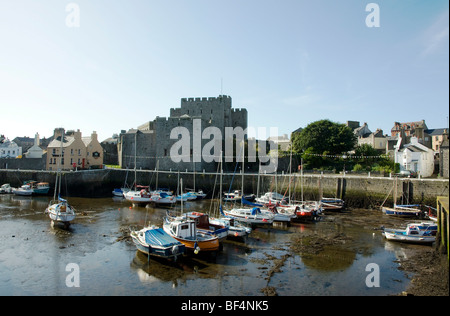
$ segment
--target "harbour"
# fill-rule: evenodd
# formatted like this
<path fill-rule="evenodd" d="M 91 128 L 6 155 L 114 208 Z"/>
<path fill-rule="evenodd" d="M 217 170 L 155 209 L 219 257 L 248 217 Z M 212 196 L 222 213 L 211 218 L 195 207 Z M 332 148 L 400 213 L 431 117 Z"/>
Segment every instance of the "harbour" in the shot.
<path fill-rule="evenodd" d="M 402 225 L 406 219 L 388 217 L 379 210 L 353 209 L 325 214 L 319 222 L 280 224 L 255 228 L 246 239 L 231 239 L 224 241 L 222 249 L 214 254 L 202 254 L 186 256 L 174 262 L 161 259 L 149 258 L 138 251 L 129 237 L 129 228 L 148 224 L 161 225 L 167 210 L 163 208 L 143 207 L 133 207 L 122 198 L 70 198 L 70 204 L 76 208 L 77 216 L 69 228 L 51 227 L 49 218 L 43 213 L 51 197 L 36 197 L 0 195 L 0 295 L 88 295 L 207 296 L 262 296 L 267 295 L 290 296 L 303 296 L 366 295 L 375 296 L 398 295 L 408 290 L 414 277 L 420 269 L 416 267 L 402 268 L 417 254 L 426 256 L 435 251 L 430 246 L 401 244 L 384 240 L 379 226 Z M 207 199 L 185 203 L 184 211 L 209 211 L 213 200 Z M 379 267 L 380 286 L 368 286 L 369 268 L 373 263 Z M 72 266 L 78 267 L 79 283 L 72 286 Z M 177 205 L 172 211 L 181 211 Z"/>

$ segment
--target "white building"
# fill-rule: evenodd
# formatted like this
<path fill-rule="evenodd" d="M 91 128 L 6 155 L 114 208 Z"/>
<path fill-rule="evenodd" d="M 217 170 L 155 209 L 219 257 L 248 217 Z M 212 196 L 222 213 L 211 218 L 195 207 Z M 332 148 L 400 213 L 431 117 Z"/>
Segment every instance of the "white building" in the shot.
<path fill-rule="evenodd" d="M 9 141 L 11 140 L 7 139 L 2 142 L 4 143 L 0 143 L 0 158 L 14 158 L 21 157 L 22 155 L 22 147 L 20 147 L 13 141 Z"/>
<path fill-rule="evenodd" d="M 35 136 L 34 144 L 25 154 L 26 158 L 42 158 L 44 152 L 42 148 L 39 147 L 40 142 L 39 135 L 37 132 Z"/>
<path fill-rule="evenodd" d="M 401 171 L 408 170 L 416 173 L 422 177 L 428 177 L 432 175 L 434 170 L 434 151 L 431 149 L 419 143 L 418 138 L 416 137 L 411 137 L 410 142 L 411 143 L 401 146 L 401 139 L 400 137 L 395 150 L 395 162 L 400 164 Z"/>

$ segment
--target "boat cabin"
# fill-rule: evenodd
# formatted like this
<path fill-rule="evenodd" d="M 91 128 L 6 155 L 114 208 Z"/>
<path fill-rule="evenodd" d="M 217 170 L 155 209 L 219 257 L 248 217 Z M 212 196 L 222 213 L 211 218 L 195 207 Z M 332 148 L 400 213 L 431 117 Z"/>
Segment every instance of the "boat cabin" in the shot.
<path fill-rule="evenodd" d="M 437 232 L 437 225 L 433 223 L 412 223 L 407 225 L 406 232 L 407 235 L 416 235 L 431 236 L 435 236 Z"/>
<path fill-rule="evenodd" d="M 170 223 L 170 230 L 173 235 L 174 236 L 178 238 L 185 239 L 192 239 L 196 237 L 196 224 L 194 220 L 175 220 Z"/>

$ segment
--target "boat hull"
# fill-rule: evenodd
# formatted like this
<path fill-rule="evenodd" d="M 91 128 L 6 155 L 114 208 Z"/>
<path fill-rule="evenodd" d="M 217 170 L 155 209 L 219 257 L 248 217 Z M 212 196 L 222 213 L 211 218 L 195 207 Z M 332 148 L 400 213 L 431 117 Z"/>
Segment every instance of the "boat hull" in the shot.
<path fill-rule="evenodd" d="M 137 236 L 131 234 L 132 239 L 138 251 L 139 251 L 149 256 L 154 256 L 167 259 L 176 259 L 184 254 L 185 250 L 185 245 L 183 244 L 172 246 L 167 247 L 159 246 L 154 246 L 156 245 L 151 246 L 142 242 Z"/>
<path fill-rule="evenodd" d="M 383 207 L 382 208 L 382 212 L 387 215 L 399 216 L 408 217 L 416 217 L 420 215 L 421 211 L 416 209 L 397 208 Z"/>
<path fill-rule="evenodd" d="M 274 220 L 273 216 L 269 217 L 258 215 L 243 214 L 239 212 L 236 212 L 223 210 L 225 216 L 229 216 L 243 223 L 254 225 L 259 225 L 272 224 Z"/>
<path fill-rule="evenodd" d="M 429 236 L 417 235 L 419 236 L 406 235 L 401 231 L 386 231 L 385 230 L 384 235 L 387 240 L 401 242 L 405 243 L 424 244 L 431 244 L 436 241 L 436 237 L 434 236 Z"/>

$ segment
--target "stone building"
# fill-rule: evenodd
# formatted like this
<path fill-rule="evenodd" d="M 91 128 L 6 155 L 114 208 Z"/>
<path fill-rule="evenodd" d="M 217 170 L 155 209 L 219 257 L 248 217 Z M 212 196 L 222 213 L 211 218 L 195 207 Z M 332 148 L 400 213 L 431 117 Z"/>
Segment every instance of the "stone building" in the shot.
<path fill-rule="evenodd" d="M 63 170 L 83 169 L 96 168 L 101 168 L 103 164 L 103 149 L 98 141 L 96 131 L 93 132 L 90 137 L 82 137 L 80 130 L 74 131 L 66 131 L 62 128 L 55 128 L 53 139 L 47 147 L 47 153 L 46 170 L 56 170 L 60 168 Z M 61 155 L 61 146 L 62 148 L 62 159 L 58 160 Z"/>
<path fill-rule="evenodd" d="M 221 95 L 219 97 L 181 98 L 181 106 L 177 108 L 171 108 L 169 118 L 157 117 L 152 121 L 147 122 L 134 129 L 121 133 L 118 142 L 118 149 L 119 165 L 123 168 L 134 168 L 136 160 L 136 169 L 155 169 L 158 161 L 159 170 L 177 170 L 216 171 L 216 161 L 210 162 L 204 159 L 207 155 L 210 158 L 218 153 L 203 151 L 204 145 L 211 141 L 216 136 L 203 135 L 206 128 L 213 127 L 218 132 L 224 149 L 226 127 L 246 129 L 248 120 L 246 109 L 233 109 L 231 96 Z M 184 157 L 182 161 L 176 161 L 173 156 L 174 144 L 187 135 L 189 151 L 176 152 Z M 188 135 L 177 134 L 179 130 L 186 131 Z"/>

